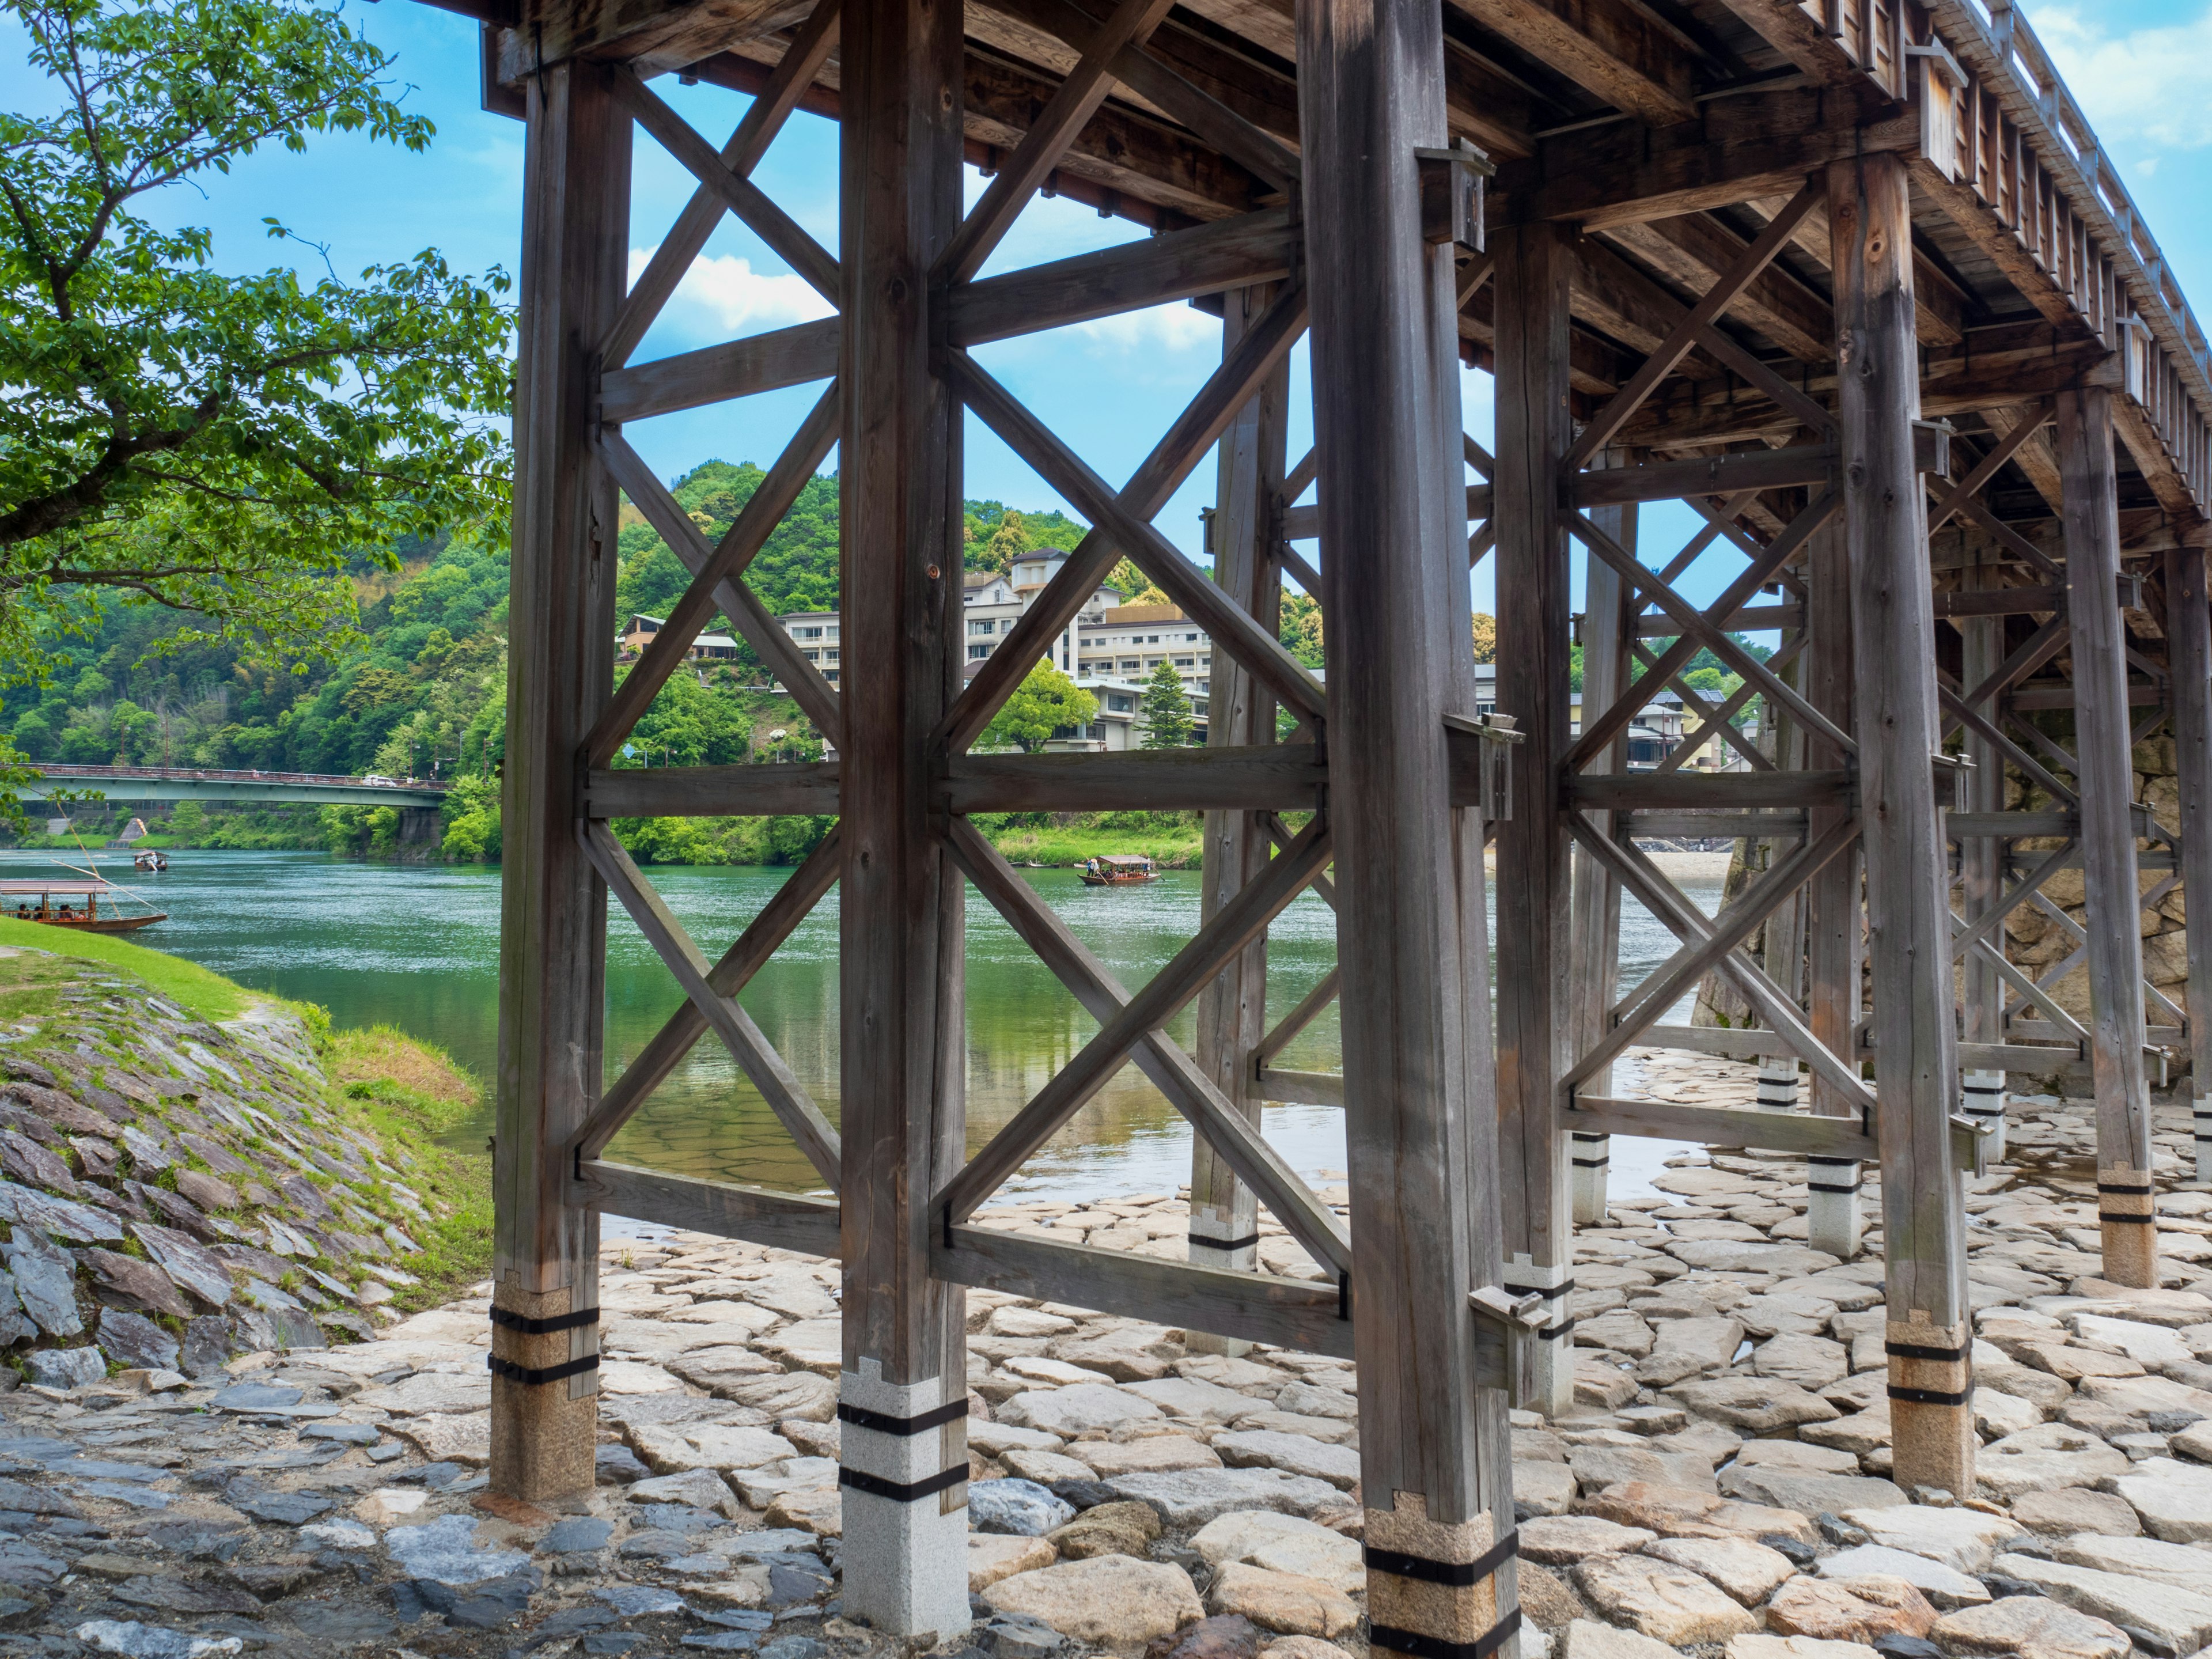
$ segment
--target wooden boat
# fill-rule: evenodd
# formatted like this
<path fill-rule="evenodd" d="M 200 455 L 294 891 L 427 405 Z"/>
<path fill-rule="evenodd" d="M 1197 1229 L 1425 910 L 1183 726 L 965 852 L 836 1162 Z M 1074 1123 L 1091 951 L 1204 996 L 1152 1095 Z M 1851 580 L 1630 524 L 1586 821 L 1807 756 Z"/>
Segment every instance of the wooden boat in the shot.
<path fill-rule="evenodd" d="M 170 866 L 166 854 L 157 848 L 141 848 L 134 854 L 134 868 L 140 872 L 163 872 Z"/>
<path fill-rule="evenodd" d="M 113 896 L 122 890 L 102 879 L 76 875 L 49 878 L 0 880 L 0 915 L 97 933 L 127 933 L 167 919 L 164 912 L 127 916 L 116 908 Z M 111 901 L 104 915 L 100 902 L 104 896 Z"/>
<path fill-rule="evenodd" d="M 1105 886 L 1145 883 L 1155 878 L 1153 861 L 1146 855 L 1100 855 L 1088 860 L 1081 868 L 1081 880 L 1087 885 Z"/>

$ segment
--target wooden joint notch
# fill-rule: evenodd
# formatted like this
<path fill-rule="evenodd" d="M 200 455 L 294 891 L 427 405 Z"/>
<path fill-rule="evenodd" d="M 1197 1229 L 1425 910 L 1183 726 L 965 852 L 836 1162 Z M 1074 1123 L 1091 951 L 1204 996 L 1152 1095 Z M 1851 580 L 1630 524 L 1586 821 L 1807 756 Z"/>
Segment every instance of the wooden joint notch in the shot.
<path fill-rule="evenodd" d="M 1996 1125 L 1993 1122 L 1960 1114 L 1953 1114 L 1947 1119 L 1954 1163 L 1959 1170 L 1978 1177 L 1986 1173 L 1990 1153 L 1995 1143 Z"/>
<path fill-rule="evenodd" d="M 1509 1404 L 1518 1407 L 1525 1403 L 1520 1380 L 1533 1374 L 1533 1367 L 1526 1362 L 1531 1345 L 1542 1340 L 1549 1316 L 1545 1296 L 1536 1291 L 1517 1295 L 1499 1287 L 1486 1285 L 1468 1293 L 1469 1308 L 1477 1321 L 1476 1376 L 1478 1386 L 1509 1390 Z"/>
<path fill-rule="evenodd" d="M 1487 179 L 1497 173 L 1496 163 L 1469 140 L 1461 137 L 1450 148 L 1416 148 L 1423 239 L 1430 246 L 1449 244 L 1477 254 L 1486 252 L 1485 223 Z"/>

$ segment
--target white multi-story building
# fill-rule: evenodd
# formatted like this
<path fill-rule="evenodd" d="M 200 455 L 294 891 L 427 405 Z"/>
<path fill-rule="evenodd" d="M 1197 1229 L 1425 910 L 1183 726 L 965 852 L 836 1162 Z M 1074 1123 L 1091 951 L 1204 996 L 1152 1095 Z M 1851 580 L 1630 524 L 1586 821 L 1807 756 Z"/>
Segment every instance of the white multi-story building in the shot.
<path fill-rule="evenodd" d="M 1164 659 L 1172 663 L 1193 705 L 1196 741 L 1203 741 L 1211 681 L 1212 645 L 1204 631 L 1174 605 L 1127 605 L 1116 588 L 1102 585 L 1045 648 L 1044 657 L 1094 696 L 1099 709 L 1094 721 L 1073 736 L 1054 741 L 1053 748 L 1125 750 L 1142 744 L 1145 684 Z M 1042 549 L 1018 559 L 1007 573 L 968 572 L 963 586 L 963 642 L 966 672 L 970 675 L 996 652 L 1068 558 L 1061 550 Z M 839 617 L 836 612 L 804 612 L 778 618 L 804 653 L 834 683 L 840 678 Z"/>

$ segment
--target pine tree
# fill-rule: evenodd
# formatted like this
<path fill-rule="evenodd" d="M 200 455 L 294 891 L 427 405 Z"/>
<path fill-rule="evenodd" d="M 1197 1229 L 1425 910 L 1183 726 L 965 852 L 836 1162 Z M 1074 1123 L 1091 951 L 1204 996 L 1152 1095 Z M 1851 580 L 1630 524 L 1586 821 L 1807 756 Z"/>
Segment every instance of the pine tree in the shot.
<path fill-rule="evenodd" d="M 1188 697 L 1171 660 L 1164 657 L 1146 683 L 1142 699 L 1142 712 L 1146 724 L 1142 746 L 1146 749 L 1165 749 L 1190 745 L 1194 726 Z"/>

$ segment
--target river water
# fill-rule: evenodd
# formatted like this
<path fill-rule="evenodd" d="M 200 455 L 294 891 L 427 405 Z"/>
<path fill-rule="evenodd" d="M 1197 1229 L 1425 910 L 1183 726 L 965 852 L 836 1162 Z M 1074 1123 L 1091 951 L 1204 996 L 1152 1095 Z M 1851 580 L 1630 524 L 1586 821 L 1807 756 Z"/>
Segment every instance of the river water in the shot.
<path fill-rule="evenodd" d="M 190 958 L 252 988 L 324 1005 L 340 1026 L 390 1025 L 442 1047 L 479 1077 L 489 1079 L 496 1060 L 499 872 L 480 867 L 373 865 L 321 854 L 181 850 L 162 875 L 131 876 L 126 860 L 102 857 L 102 872 L 128 884 L 169 917 L 133 940 Z M 1090 1039 L 1097 1026 L 989 906 L 971 890 L 967 936 L 969 1151 L 979 1146 Z M 710 1036 L 663 1085 L 611 1147 L 609 1157 L 680 1173 L 813 1190 L 815 1175 L 721 1046 Z M 1134 1066 L 1127 1066 L 1008 1184 L 1007 1192 L 1054 1196 L 1173 1190 L 1188 1178 L 1191 1131 Z M 741 995 L 744 1006 L 830 1118 L 837 1120 L 837 894 L 833 890 Z M 1147 886 L 1086 890 L 1070 869 L 1023 872 L 1125 985 L 1139 985 L 1191 937 L 1200 906 L 1198 873 L 1170 872 Z M 682 1000 L 672 978 L 617 905 L 610 908 L 607 1036 L 610 1078 L 640 1050 Z M 711 960 L 776 891 L 787 870 L 727 867 L 653 868 L 647 873 Z M 1278 918 L 1268 935 L 1270 1024 L 1290 1009 L 1334 962 L 1333 913 L 1310 891 Z M 1265 1131 L 1296 1170 L 1315 1180 L 1342 1178 L 1342 1114 L 1327 1108 L 1267 1107 Z M 1623 903 L 1622 983 L 1630 985 L 1673 951 L 1675 939 L 1631 898 Z M 1341 1059 L 1334 1006 L 1295 1040 L 1279 1062 L 1287 1070 L 1336 1072 Z M 1614 1141 L 1615 1190 L 1630 1191 L 1657 1167 L 1668 1143 Z M 52 854 L 0 853 L 0 875 L 31 875 L 54 867 Z M 1685 890 L 1710 912 L 1718 905 L 1720 878 L 1686 879 Z M 1168 1029 L 1188 1045 L 1194 1017 L 1187 1009 Z M 462 1132 L 471 1139 L 489 1133 L 489 1120 Z"/>

